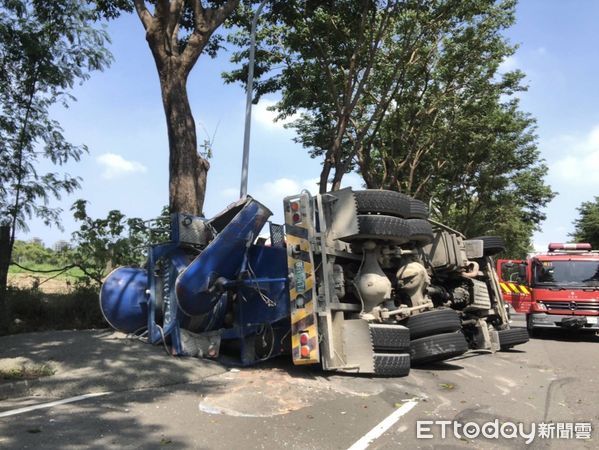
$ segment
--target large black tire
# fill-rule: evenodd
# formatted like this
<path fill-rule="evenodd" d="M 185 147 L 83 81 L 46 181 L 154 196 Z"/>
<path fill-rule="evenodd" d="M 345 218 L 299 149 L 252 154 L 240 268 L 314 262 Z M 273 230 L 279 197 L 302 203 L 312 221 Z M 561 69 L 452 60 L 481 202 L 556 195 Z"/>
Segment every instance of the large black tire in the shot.
<path fill-rule="evenodd" d="M 400 353 L 409 352 L 410 344 L 410 333 L 409 329 L 401 325 L 379 324 L 370 324 L 369 326 L 372 343 L 375 352 L 387 352 Z"/>
<path fill-rule="evenodd" d="M 529 335 L 528 331 L 524 328 L 509 328 L 511 329 L 498 330 L 499 340 L 501 350 L 507 350 L 511 348 L 516 345 L 520 345 L 529 341 Z"/>
<path fill-rule="evenodd" d="M 359 190 L 354 192 L 358 214 L 381 214 L 401 217 L 407 219 L 410 215 L 410 209 L 411 197 L 401 193 L 392 191 L 371 189 L 367 190 Z"/>
<path fill-rule="evenodd" d="M 354 192 L 358 214 L 380 214 L 405 218 L 417 218 L 424 219 L 428 218 L 428 209 L 424 203 L 409 196 L 395 191 L 370 189 L 355 191 Z"/>
<path fill-rule="evenodd" d="M 464 353 L 468 350 L 468 344 L 462 332 L 448 333 L 425 337 L 418 339 L 412 340 L 410 346 L 411 362 L 412 366 L 421 365 L 446 360 L 460 355 Z"/>
<path fill-rule="evenodd" d="M 401 218 L 384 215 L 357 215 L 359 231 L 357 235 L 345 237 L 344 240 L 350 242 L 358 240 L 377 240 L 392 241 L 397 244 L 402 244 L 408 242 L 410 238 L 410 228 L 407 221 Z"/>
<path fill-rule="evenodd" d="M 478 237 L 471 238 L 471 240 L 483 240 L 483 248 L 484 256 L 492 256 L 505 251 L 505 242 L 503 238 L 498 236 L 482 236 Z"/>
<path fill-rule="evenodd" d="M 410 206 L 410 218 L 428 219 L 429 215 L 429 210 L 426 204 L 421 201 L 416 199 L 412 199 Z"/>
<path fill-rule="evenodd" d="M 410 332 L 410 336 L 412 340 L 443 333 L 455 332 L 461 329 L 461 321 L 459 315 L 455 310 L 449 309 L 440 309 L 429 311 L 414 315 L 405 320 L 402 324 L 409 328 Z"/>
<path fill-rule="evenodd" d="M 434 236 L 431 224 L 427 221 L 422 219 L 409 219 L 408 222 L 410 229 L 410 241 L 418 244 L 419 245 L 425 245 L 433 241 Z"/>
<path fill-rule="evenodd" d="M 409 353 L 398 354 L 390 353 L 374 353 L 374 372 L 376 375 L 387 376 L 393 376 L 397 377 L 402 376 L 406 376 L 409 374 L 410 368 L 411 357 Z"/>

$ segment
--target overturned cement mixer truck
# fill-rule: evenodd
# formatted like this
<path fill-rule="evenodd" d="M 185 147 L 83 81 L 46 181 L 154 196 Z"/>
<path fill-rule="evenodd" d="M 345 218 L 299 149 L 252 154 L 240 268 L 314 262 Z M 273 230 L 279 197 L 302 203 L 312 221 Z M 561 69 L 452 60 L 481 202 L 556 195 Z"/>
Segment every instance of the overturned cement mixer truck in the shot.
<path fill-rule="evenodd" d="M 211 219 L 174 213 L 168 242 L 150 247 L 146 268 L 120 267 L 107 276 L 100 293 L 101 309 L 108 323 L 118 331 L 137 334 L 152 344 L 164 345 L 172 355 L 198 356 L 247 365 L 290 352 L 295 365 L 318 364 L 325 370 L 396 376 L 408 375 L 410 367 L 450 359 L 473 349 L 496 351 L 526 342 L 529 336 L 524 328 L 510 328 L 508 314 L 501 295 L 491 256 L 502 250 L 502 241 L 496 237 L 466 238 L 458 232 L 430 219 L 425 203 L 397 192 L 378 190 L 353 191 L 349 188 L 312 196 L 308 191 L 284 199 L 285 225 L 270 224 L 270 237 L 259 236 L 271 213 L 269 209 L 248 195 Z"/>

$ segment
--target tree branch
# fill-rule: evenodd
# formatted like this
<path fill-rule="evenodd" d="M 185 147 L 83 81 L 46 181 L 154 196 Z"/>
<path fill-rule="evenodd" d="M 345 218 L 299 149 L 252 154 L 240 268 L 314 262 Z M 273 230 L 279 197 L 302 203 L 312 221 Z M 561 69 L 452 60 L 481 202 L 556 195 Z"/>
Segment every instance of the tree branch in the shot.
<path fill-rule="evenodd" d="M 167 24 L 166 30 L 167 34 L 166 39 L 168 39 L 168 44 L 170 48 L 170 54 L 179 54 L 178 36 L 180 19 L 183 12 L 184 4 L 184 0 L 172 0 L 170 3 L 170 7 Z"/>
<path fill-rule="evenodd" d="M 144 0 L 134 0 L 135 9 L 143 25 L 145 30 L 147 30 L 152 26 L 153 17 L 146 7 Z"/>
<path fill-rule="evenodd" d="M 194 30 L 181 56 L 182 64 L 182 68 L 186 77 L 193 67 L 210 38 L 214 32 L 236 8 L 239 4 L 239 0 L 229 0 L 221 7 L 209 9 L 204 8 L 201 4 L 201 0 L 192 0 L 191 3 L 194 14 Z"/>

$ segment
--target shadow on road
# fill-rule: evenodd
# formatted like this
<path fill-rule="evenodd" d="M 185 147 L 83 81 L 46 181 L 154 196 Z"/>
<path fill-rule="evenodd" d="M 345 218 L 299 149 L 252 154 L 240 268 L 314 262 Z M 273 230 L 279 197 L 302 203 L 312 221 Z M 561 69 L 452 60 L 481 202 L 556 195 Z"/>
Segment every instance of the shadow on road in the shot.
<path fill-rule="evenodd" d="M 551 340 L 565 342 L 599 342 L 599 337 L 595 332 L 589 331 L 570 329 L 540 329 L 536 330 L 531 338 L 533 339 L 546 340 Z"/>

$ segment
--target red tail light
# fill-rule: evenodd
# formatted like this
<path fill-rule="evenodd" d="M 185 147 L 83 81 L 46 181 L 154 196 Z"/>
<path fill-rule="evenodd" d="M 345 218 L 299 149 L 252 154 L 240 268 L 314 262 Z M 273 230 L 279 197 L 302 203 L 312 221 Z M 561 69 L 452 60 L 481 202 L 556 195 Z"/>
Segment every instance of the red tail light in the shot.
<path fill-rule="evenodd" d="M 300 344 L 303 345 L 308 345 L 309 339 L 309 334 L 307 333 L 301 333 L 300 338 Z"/>
<path fill-rule="evenodd" d="M 310 337 L 308 332 L 302 332 L 300 335 L 300 354 L 302 358 L 309 358 L 310 356 L 311 349 L 309 345 L 309 343 Z"/>

